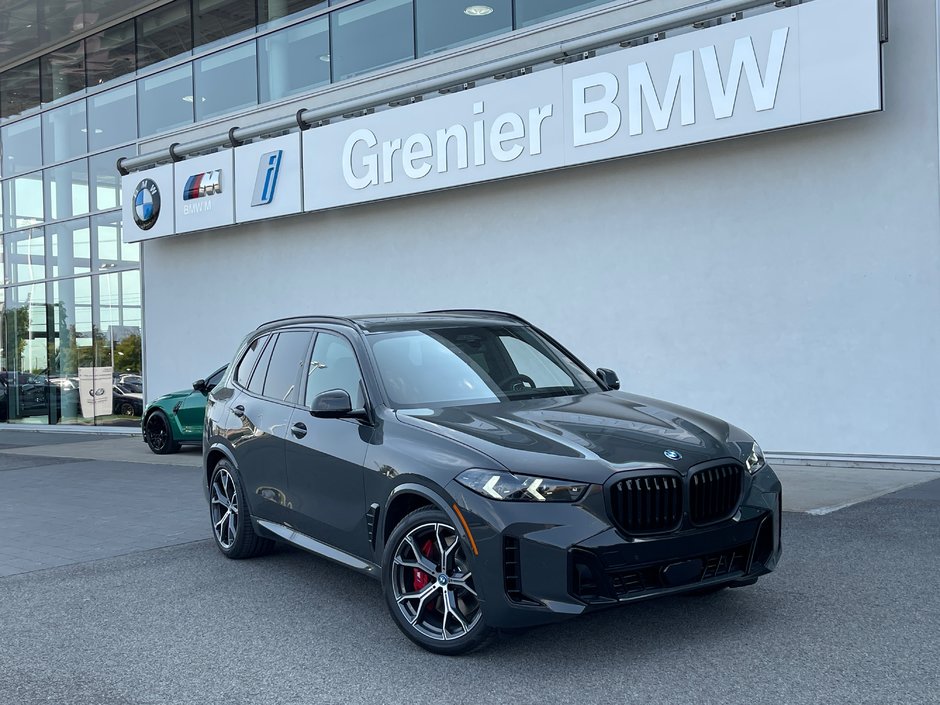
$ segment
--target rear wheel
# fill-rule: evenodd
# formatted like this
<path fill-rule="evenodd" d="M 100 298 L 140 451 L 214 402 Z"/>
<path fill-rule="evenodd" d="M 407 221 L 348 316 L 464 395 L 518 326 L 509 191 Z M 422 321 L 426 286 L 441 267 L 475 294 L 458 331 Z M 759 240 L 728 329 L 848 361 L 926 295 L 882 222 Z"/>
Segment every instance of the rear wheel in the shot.
<path fill-rule="evenodd" d="M 146 441 L 151 451 L 157 454 L 168 454 L 177 452 L 181 447 L 179 443 L 174 441 L 169 422 L 165 415 L 161 411 L 156 411 L 149 416 L 145 423 L 145 435 Z"/>
<path fill-rule="evenodd" d="M 484 623 L 482 604 L 479 600 L 467 558 L 467 550 L 448 516 L 437 508 L 423 507 L 406 516 L 391 534 L 386 546 L 383 561 L 383 586 L 388 607 L 396 624 L 408 638 L 424 648 L 435 653 L 454 655 L 467 652 L 483 644 L 492 632 Z"/>
<path fill-rule="evenodd" d="M 221 460 L 215 467 L 210 484 L 210 514 L 215 542 L 220 551 L 229 558 L 235 559 L 250 558 L 269 552 L 274 547 L 274 541 L 255 535 L 247 505 L 243 500 L 244 494 L 237 472 L 227 460 Z"/>

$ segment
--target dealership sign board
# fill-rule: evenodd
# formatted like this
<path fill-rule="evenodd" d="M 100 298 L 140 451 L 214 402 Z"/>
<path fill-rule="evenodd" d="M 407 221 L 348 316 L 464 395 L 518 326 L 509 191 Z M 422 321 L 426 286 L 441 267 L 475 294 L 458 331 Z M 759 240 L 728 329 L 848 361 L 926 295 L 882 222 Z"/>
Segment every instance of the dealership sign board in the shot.
<path fill-rule="evenodd" d="M 302 136 L 302 152 L 288 170 L 285 152 L 271 140 L 236 149 L 234 177 L 237 204 L 228 224 L 267 217 L 258 208 L 284 198 L 270 215 L 326 209 L 460 186 L 866 113 L 881 109 L 881 70 L 877 0 L 816 0 L 810 2 L 467 90 L 305 131 Z M 132 199 L 125 197 L 125 241 L 151 238 L 133 218 Z M 124 177 L 125 196 L 133 194 L 150 172 L 141 172 Z M 180 176 L 204 157 L 175 164 L 174 189 L 187 188 Z M 176 232 L 181 232 L 180 200 L 176 200 Z M 302 202 L 294 194 L 302 178 Z"/>

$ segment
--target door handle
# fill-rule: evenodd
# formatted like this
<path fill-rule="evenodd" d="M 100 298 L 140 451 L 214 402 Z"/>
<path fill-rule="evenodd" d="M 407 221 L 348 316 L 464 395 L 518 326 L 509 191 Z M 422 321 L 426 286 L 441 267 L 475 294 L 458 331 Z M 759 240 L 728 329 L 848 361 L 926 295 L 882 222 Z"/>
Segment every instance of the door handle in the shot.
<path fill-rule="evenodd" d="M 238 417 L 244 417 L 245 409 L 243 405 L 238 405 L 232 408 L 232 412 Z"/>
<path fill-rule="evenodd" d="M 303 423 L 299 422 L 294 424 L 291 428 L 291 433 L 297 438 L 303 438 L 307 433 L 307 428 Z"/>

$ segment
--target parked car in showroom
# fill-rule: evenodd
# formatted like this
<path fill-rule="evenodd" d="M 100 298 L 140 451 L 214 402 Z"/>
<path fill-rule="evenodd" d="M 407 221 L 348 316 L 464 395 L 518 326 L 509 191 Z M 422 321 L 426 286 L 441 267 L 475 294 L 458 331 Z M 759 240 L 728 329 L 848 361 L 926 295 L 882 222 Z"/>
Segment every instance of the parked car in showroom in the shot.
<path fill-rule="evenodd" d="M 143 398 L 142 394 L 134 391 L 131 387 L 121 384 L 114 384 L 112 396 L 114 413 L 122 416 L 141 417 L 143 410 Z"/>
<path fill-rule="evenodd" d="M 207 393 L 219 382 L 228 367 L 224 366 L 213 372 L 204 379 L 196 380 L 189 389 L 185 389 L 161 396 L 149 404 L 142 416 L 141 425 L 144 440 L 152 451 L 157 454 L 166 454 L 178 452 L 183 445 L 201 445 Z"/>
<path fill-rule="evenodd" d="M 776 567 L 780 554 L 781 485 L 756 442 L 746 432 L 716 418 L 672 404 L 621 392 L 617 375 L 609 369 L 592 371 L 553 339 L 515 315 L 487 311 L 442 311 L 404 315 L 291 318 L 264 324 L 245 338 L 226 374 L 208 396 L 204 445 L 204 486 L 215 544 L 228 558 L 247 558 L 267 552 L 276 541 L 288 542 L 381 580 L 390 615 L 406 636 L 429 651 L 453 655 L 478 647 L 495 628 L 532 626 L 650 597 L 750 585 Z"/>

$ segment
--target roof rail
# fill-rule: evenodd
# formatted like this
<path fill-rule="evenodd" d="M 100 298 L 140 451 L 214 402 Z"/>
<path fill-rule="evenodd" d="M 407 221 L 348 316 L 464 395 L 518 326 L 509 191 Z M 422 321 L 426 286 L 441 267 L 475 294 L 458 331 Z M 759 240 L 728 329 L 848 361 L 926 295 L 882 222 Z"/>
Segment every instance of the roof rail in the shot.
<path fill-rule="evenodd" d="M 465 313 L 474 314 L 495 315 L 509 318 L 529 326 L 532 326 L 527 320 L 516 314 L 497 310 L 479 309 L 445 309 L 441 310 L 436 310 L 426 311 L 423 313 L 438 314 L 450 314 Z"/>
<path fill-rule="evenodd" d="M 295 316 L 276 319 L 259 324 L 255 330 L 260 330 L 264 328 L 291 323 L 298 323 L 296 324 L 306 323 L 331 322 L 344 324 L 359 328 L 358 324 L 353 320 L 349 318 L 339 316 L 319 315 L 311 316 Z"/>

